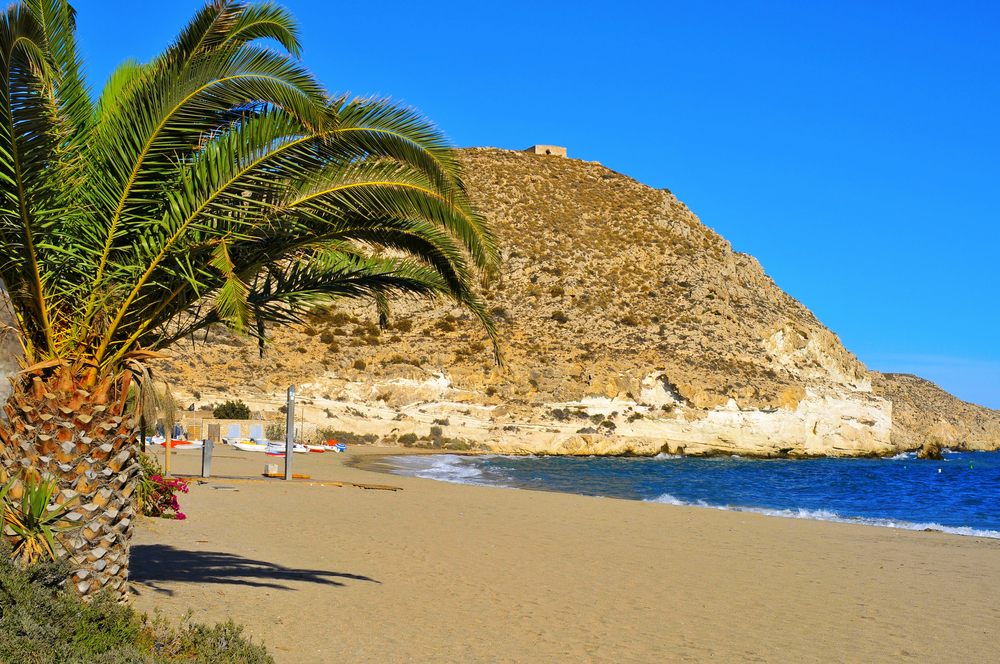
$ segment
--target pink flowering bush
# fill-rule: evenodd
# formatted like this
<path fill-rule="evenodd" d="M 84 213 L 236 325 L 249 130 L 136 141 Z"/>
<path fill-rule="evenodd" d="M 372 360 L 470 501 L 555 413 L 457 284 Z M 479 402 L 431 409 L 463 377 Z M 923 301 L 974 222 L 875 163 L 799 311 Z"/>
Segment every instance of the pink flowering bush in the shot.
<path fill-rule="evenodd" d="M 176 493 L 188 493 L 188 488 L 185 482 L 175 479 L 166 479 L 159 475 L 154 475 L 150 478 L 153 485 L 153 489 L 143 509 L 144 515 L 182 520 L 186 518 L 185 514 L 181 512 Z"/>
<path fill-rule="evenodd" d="M 188 485 L 181 480 L 164 478 L 159 464 L 155 458 L 141 453 L 140 460 L 144 472 L 139 488 L 139 500 L 143 514 L 147 516 L 182 520 L 187 517 L 180 509 L 177 497 L 177 493 L 188 493 Z"/>

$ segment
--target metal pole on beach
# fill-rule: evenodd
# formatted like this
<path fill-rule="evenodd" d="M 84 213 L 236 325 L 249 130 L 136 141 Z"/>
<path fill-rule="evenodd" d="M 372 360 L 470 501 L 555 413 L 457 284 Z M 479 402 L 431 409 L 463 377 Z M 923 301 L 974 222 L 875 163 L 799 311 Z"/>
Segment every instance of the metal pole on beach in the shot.
<path fill-rule="evenodd" d="M 295 434 L 295 418 L 294 414 L 295 398 L 295 386 L 293 385 L 288 388 L 287 397 L 286 432 L 285 473 L 285 481 L 293 479 L 292 463 Z"/>

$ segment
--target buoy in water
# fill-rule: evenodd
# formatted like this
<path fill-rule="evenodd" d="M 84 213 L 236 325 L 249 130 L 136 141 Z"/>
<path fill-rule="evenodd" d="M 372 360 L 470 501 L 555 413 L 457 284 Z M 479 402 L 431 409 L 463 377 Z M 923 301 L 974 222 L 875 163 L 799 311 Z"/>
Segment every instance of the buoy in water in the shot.
<path fill-rule="evenodd" d="M 943 472 L 942 471 L 939 467 L 938 472 L 939 473 Z"/>

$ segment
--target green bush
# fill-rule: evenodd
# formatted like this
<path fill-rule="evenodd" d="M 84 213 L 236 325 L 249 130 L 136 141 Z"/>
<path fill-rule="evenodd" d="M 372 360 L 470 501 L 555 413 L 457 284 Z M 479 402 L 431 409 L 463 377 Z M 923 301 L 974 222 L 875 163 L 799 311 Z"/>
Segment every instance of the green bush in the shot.
<path fill-rule="evenodd" d="M 267 440 L 274 441 L 284 441 L 286 438 L 286 422 L 282 421 L 269 422 L 265 427 L 265 436 Z M 285 407 L 285 412 L 287 412 L 287 407 Z"/>
<path fill-rule="evenodd" d="M 354 361 L 353 366 L 354 369 L 361 371 L 365 370 L 366 366 L 367 366 L 364 360 L 358 359 Z"/>
<path fill-rule="evenodd" d="M 408 319 L 403 319 L 396 322 L 393 326 L 395 330 L 406 333 L 410 332 L 412 329 L 412 320 Z"/>
<path fill-rule="evenodd" d="M 224 403 L 213 408 L 213 418 L 221 419 L 246 420 L 250 418 L 251 414 L 250 408 L 246 404 L 240 400 L 228 400 Z"/>
<path fill-rule="evenodd" d="M 274 664 L 263 645 L 254 645 L 242 636 L 242 628 L 231 621 L 211 627 L 185 621 L 180 628 L 174 629 L 161 619 L 151 621 L 127 605 L 120 605 L 105 593 L 98 594 L 92 602 L 86 604 L 65 586 L 71 570 L 65 561 L 43 562 L 22 569 L 11 561 L 9 544 L 0 541 L 0 664 L 61 664 L 65 663 L 148 664 L 165 664 L 178 661 L 206 664 Z"/>
<path fill-rule="evenodd" d="M 373 444 L 379 440 L 377 434 L 366 434 L 362 435 L 330 428 L 321 428 L 316 431 L 319 438 L 324 441 L 335 440 L 342 443 L 355 445 L 368 444 Z"/>
<path fill-rule="evenodd" d="M 336 337 L 331 330 L 326 329 L 320 335 L 320 341 L 325 344 L 330 344 L 336 342 Z"/>

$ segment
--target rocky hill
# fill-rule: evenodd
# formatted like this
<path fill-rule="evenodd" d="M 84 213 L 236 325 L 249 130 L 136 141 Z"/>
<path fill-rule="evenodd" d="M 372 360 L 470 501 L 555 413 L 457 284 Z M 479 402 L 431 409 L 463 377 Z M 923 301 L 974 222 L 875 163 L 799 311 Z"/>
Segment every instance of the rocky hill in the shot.
<path fill-rule="evenodd" d="M 502 242 L 502 280 L 484 293 L 500 326 L 507 369 L 501 372 L 493 363 L 484 333 L 465 312 L 440 301 L 398 301 L 390 329 L 378 330 L 375 311 L 363 302 L 345 302 L 338 308 L 316 312 L 308 326 L 268 330 L 274 341 L 261 359 L 255 347 L 219 328 L 211 331 L 204 343 L 177 345 L 174 360 L 159 365 L 180 397 L 200 406 L 239 396 L 267 419 L 277 419 L 287 384 L 298 384 L 308 426 L 376 434 L 386 441 L 520 453 L 625 454 L 746 454 L 763 456 L 880 455 L 916 448 L 933 437 L 950 446 L 994 450 L 1000 445 L 1000 412 L 964 403 L 917 377 L 870 372 L 806 307 L 782 291 L 751 256 L 735 252 L 669 191 L 653 189 L 593 162 L 478 147 L 462 151 L 470 188 Z"/>

